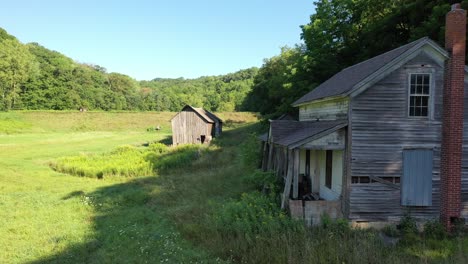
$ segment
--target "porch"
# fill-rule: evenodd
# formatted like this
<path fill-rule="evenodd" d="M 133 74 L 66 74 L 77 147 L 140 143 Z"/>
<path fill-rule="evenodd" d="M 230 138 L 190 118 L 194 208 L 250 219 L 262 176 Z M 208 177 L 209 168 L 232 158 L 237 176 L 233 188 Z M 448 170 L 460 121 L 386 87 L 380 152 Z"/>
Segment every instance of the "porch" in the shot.
<path fill-rule="evenodd" d="M 338 121 L 325 121 L 305 122 L 277 120 L 279 121 L 271 121 L 269 134 L 264 143 L 264 158 L 262 162 L 263 169 L 273 171 L 283 180 L 284 184 L 282 195 L 281 207 L 290 211 L 292 217 L 302 219 L 309 225 L 314 225 L 320 223 L 321 215 L 326 214 L 333 218 L 337 218 L 342 216 L 343 189 L 345 161 L 346 123 Z"/>

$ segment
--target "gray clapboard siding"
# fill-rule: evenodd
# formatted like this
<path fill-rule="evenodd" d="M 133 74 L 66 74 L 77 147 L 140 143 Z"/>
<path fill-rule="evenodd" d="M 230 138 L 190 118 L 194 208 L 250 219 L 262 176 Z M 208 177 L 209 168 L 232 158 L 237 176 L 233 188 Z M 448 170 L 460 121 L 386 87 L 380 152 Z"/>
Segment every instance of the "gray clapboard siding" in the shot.
<path fill-rule="evenodd" d="M 401 205 L 401 190 L 394 189 L 381 183 L 351 184 L 349 207 L 349 218 L 360 221 L 385 220 L 401 217 L 406 211 L 411 210 L 411 214 L 419 218 L 433 218 L 438 216 L 439 207 L 439 169 L 441 130 L 440 112 L 441 112 L 443 82 L 443 69 L 429 58 L 422 54 L 395 71 L 358 96 L 351 99 L 351 127 L 352 131 L 351 170 L 351 176 L 401 177 L 403 173 L 403 149 L 410 148 L 425 148 L 433 150 L 434 156 L 432 179 L 432 194 L 431 206 L 423 207 L 407 207 Z M 408 73 L 420 71 L 420 65 L 425 65 L 423 71 L 431 72 L 435 85 L 431 92 L 433 102 L 432 109 L 432 118 L 408 118 Z"/>
<path fill-rule="evenodd" d="M 338 99 L 320 102 L 314 102 L 306 105 L 300 106 L 299 111 L 299 121 L 314 121 L 318 119 L 321 120 L 336 120 L 347 119 L 348 108 L 349 100 L 348 98 L 342 98 Z"/>

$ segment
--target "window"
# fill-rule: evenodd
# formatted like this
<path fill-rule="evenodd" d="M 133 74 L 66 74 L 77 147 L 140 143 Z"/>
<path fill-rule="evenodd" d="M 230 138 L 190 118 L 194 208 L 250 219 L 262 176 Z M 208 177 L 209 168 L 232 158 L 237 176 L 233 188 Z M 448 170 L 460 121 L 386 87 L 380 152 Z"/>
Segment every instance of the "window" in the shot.
<path fill-rule="evenodd" d="M 414 117 L 425 117 L 429 116 L 429 104 L 430 92 L 431 74 L 410 74 L 410 80 L 409 103 L 409 116 Z"/>
<path fill-rule="evenodd" d="M 401 204 L 407 206 L 428 206 L 432 205 L 432 180 L 433 158 L 433 151 L 426 149 L 409 149 L 403 151 L 403 173 L 401 181 Z"/>
<path fill-rule="evenodd" d="M 326 150 L 326 163 L 325 182 L 325 186 L 329 188 L 330 190 L 332 187 L 332 169 L 333 163 L 332 165 L 333 159 L 333 151 L 331 150 Z"/>

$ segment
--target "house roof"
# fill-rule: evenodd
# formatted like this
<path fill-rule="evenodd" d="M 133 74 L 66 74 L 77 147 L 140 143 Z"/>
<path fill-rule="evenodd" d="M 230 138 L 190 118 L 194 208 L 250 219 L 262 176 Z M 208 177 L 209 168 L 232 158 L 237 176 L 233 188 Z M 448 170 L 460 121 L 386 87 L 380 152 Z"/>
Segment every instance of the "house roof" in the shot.
<path fill-rule="evenodd" d="M 412 53 L 427 44 L 428 44 L 445 56 L 447 56 L 447 52 L 433 41 L 426 37 L 425 37 L 367 60 L 344 69 L 333 76 L 293 103 L 293 107 L 307 102 L 334 96 L 346 96 L 355 89 L 359 88 L 366 79 L 373 74 L 378 72 L 392 62 L 397 61 L 401 58 Z"/>
<path fill-rule="evenodd" d="M 212 113 L 202 108 L 196 108 L 189 105 L 184 106 L 181 111 L 183 111 L 189 109 L 198 114 L 204 121 L 209 123 L 213 123 L 217 122 L 222 123 L 222 120 L 218 117 Z M 175 116 L 171 119 L 172 120 Z"/>
<path fill-rule="evenodd" d="M 270 135 L 272 143 L 284 146 L 290 146 L 301 141 L 309 139 L 312 140 L 317 137 L 321 137 L 337 130 L 346 126 L 347 122 L 342 120 L 336 121 L 303 121 L 281 120 L 272 120 L 271 123 L 271 135 Z"/>

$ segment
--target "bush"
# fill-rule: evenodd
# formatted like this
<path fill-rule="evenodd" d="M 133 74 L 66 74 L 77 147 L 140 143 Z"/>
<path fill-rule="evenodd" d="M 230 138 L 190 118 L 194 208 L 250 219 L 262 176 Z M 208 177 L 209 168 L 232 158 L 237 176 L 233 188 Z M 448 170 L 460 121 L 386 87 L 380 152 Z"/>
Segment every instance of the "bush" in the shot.
<path fill-rule="evenodd" d="M 342 236 L 351 231 L 351 229 L 347 220 L 342 218 L 334 220 L 327 214 L 323 214 L 321 217 L 321 224 L 322 228 L 328 231 L 328 235 L 331 236 L 337 235 Z"/>
<path fill-rule="evenodd" d="M 248 137 L 241 146 L 242 159 L 241 160 L 243 167 L 247 169 L 251 169 L 258 168 L 260 163 L 261 157 L 261 152 L 260 143 L 255 133 L 251 133 L 253 134 L 248 135 Z"/>
<path fill-rule="evenodd" d="M 414 218 L 412 217 L 411 217 L 410 213 L 405 213 L 398 226 L 398 227 L 402 233 L 402 234 L 406 235 L 413 234 L 418 234 L 418 231 L 416 222 Z"/>
<path fill-rule="evenodd" d="M 248 240 L 257 235 L 263 233 L 271 233 L 280 232 L 289 228 L 302 226 L 292 220 L 279 208 L 274 200 L 274 197 L 264 195 L 258 192 L 243 193 L 239 201 L 233 200 L 226 203 L 219 209 L 216 215 L 212 220 L 214 226 L 218 232 L 223 234 L 237 237 L 240 236 Z"/>
<path fill-rule="evenodd" d="M 427 238 L 437 239 L 441 240 L 446 238 L 448 234 L 447 233 L 444 226 L 437 220 L 433 220 L 426 222 L 424 226 L 424 236 Z"/>
<path fill-rule="evenodd" d="M 279 193 L 280 189 L 280 183 L 278 177 L 272 172 L 264 172 L 260 170 L 256 170 L 255 172 L 250 175 L 246 177 L 246 181 L 250 184 L 254 186 L 256 189 L 265 193 Z"/>
<path fill-rule="evenodd" d="M 168 152 L 168 146 L 162 143 L 153 143 L 148 146 L 148 151 L 153 152 L 158 154 L 162 154 Z"/>
<path fill-rule="evenodd" d="M 391 225 L 386 225 L 382 230 L 383 234 L 384 234 L 389 237 L 398 237 L 400 236 L 400 232 L 399 231 L 395 225 L 389 224 Z"/>

